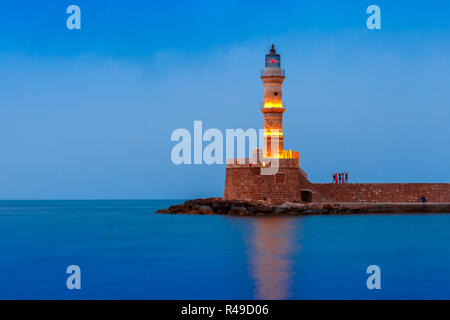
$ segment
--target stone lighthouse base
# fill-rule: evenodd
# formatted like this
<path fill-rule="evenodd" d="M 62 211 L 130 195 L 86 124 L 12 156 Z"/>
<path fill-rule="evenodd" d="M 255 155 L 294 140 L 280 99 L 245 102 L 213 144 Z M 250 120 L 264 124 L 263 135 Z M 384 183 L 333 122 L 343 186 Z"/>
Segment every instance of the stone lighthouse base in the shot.
<path fill-rule="evenodd" d="M 305 172 L 299 168 L 299 159 L 276 159 L 278 162 L 278 171 L 274 174 L 265 174 L 264 170 L 267 170 L 266 164 L 270 163 L 272 159 L 264 159 L 261 152 L 255 151 L 252 158 L 227 160 L 224 198 L 231 200 L 246 200 L 250 201 L 259 200 L 263 200 L 277 204 L 285 202 L 306 201 L 311 200 L 313 190 Z"/>

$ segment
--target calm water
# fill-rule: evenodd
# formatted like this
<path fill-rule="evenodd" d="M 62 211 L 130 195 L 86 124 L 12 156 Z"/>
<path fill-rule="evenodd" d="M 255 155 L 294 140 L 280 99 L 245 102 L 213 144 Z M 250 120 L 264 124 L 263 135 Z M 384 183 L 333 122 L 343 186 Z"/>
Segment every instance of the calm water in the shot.
<path fill-rule="evenodd" d="M 162 215 L 153 213 L 159 208 L 163 208 L 181 201 L 0 201 L 0 299 L 78 299 L 82 298 L 103 299 L 250 299 L 257 298 L 290 299 L 363 299 L 450 298 L 450 215 L 429 215 L 325 216 L 286 218 L 251 218 L 216 216 Z M 73 264 L 79 265 L 82 273 L 82 291 L 66 290 L 66 267 Z M 372 264 L 381 266 L 381 290 L 369 291 L 366 286 L 366 267 Z"/>

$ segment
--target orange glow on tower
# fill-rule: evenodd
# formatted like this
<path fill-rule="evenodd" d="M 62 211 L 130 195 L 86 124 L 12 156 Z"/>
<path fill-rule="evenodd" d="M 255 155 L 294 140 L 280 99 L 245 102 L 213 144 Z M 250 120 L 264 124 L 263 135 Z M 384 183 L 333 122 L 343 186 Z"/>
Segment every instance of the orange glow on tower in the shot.
<path fill-rule="evenodd" d="M 261 77 L 264 87 L 264 105 L 261 110 L 264 115 L 264 144 L 263 148 L 264 152 L 264 157 L 271 158 L 278 158 L 289 159 L 298 158 L 298 152 L 294 152 L 291 150 L 284 150 L 284 138 L 282 124 L 282 118 L 285 110 L 282 98 L 282 85 L 285 78 L 284 70 L 280 68 L 280 55 L 276 53 L 274 46 L 273 44 L 271 50 L 265 57 L 265 68 L 262 73 Z"/>

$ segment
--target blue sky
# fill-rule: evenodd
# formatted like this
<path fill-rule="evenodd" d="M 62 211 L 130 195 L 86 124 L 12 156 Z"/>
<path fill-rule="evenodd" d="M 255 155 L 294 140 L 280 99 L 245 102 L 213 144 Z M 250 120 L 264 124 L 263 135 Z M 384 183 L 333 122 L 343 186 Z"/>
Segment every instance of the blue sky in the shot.
<path fill-rule="evenodd" d="M 450 3 L 446 1 L 298 1 L 144 1 L 35 1 L 2 3 L 0 14 L 0 199 L 113 199 L 136 198 L 191 198 L 223 195 L 225 170 L 223 165 L 175 165 L 170 161 L 171 133 L 176 128 L 192 129 L 194 120 L 202 120 L 204 128 L 261 128 L 263 121 L 258 107 L 264 96 L 259 75 L 269 38 L 278 47 L 287 76 L 283 94 L 287 107 L 284 124 L 285 146 L 300 152 L 300 164 L 313 182 L 330 182 L 333 171 L 348 170 L 352 182 L 450 182 L 450 128 Z M 81 7 L 82 30 L 66 29 L 66 7 L 75 3 Z M 371 31 L 366 28 L 366 9 L 372 3 L 381 7 L 382 29 Z"/>

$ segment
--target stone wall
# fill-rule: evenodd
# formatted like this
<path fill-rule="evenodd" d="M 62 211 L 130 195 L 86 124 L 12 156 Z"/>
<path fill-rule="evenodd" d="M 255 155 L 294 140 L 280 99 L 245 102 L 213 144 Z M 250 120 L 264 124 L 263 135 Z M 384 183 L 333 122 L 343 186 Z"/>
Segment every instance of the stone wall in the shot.
<path fill-rule="evenodd" d="M 337 202 L 419 202 L 422 195 L 430 202 L 450 202 L 450 184 L 446 183 L 350 183 L 346 184 L 320 183 L 312 183 L 315 193 L 313 193 L 313 201 L 326 202 L 324 201 Z"/>
<path fill-rule="evenodd" d="M 450 202 L 450 184 L 446 183 L 351 183 L 345 184 L 323 183 L 311 183 L 304 172 L 298 166 L 298 159 L 280 159 L 280 167 L 277 175 L 261 175 L 261 164 L 239 164 L 233 163 L 227 165 L 226 173 L 224 199 L 233 200 L 268 200 L 274 203 L 282 203 L 286 201 L 301 201 L 301 190 L 308 190 L 312 192 L 312 202 L 419 202 L 422 195 L 430 202 Z"/>

